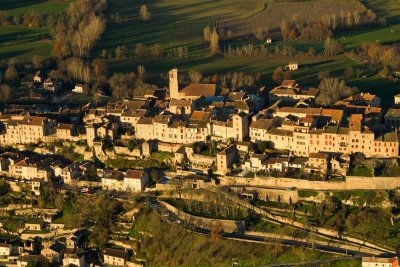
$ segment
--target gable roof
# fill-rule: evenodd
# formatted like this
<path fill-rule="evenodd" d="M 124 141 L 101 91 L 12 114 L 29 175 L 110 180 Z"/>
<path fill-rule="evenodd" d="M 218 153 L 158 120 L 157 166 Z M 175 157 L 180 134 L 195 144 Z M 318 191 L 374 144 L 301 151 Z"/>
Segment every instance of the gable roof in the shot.
<path fill-rule="evenodd" d="M 127 179 L 141 179 L 144 174 L 144 170 L 128 170 L 126 173 L 124 178 Z"/>
<path fill-rule="evenodd" d="M 211 112 L 201 111 L 194 111 L 191 116 L 190 119 L 190 120 L 201 121 L 208 121 L 211 116 Z"/>
<path fill-rule="evenodd" d="M 190 84 L 179 92 L 182 93 L 186 96 L 199 96 L 197 97 L 204 96 L 215 96 L 216 92 L 216 84 L 197 84 L 191 83 L 193 84 Z"/>
<path fill-rule="evenodd" d="M 107 248 L 104 253 L 104 255 L 106 255 L 114 257 L 126 259 L 128 255 L 127 251 L 118 249 L 115 249 Z"/>

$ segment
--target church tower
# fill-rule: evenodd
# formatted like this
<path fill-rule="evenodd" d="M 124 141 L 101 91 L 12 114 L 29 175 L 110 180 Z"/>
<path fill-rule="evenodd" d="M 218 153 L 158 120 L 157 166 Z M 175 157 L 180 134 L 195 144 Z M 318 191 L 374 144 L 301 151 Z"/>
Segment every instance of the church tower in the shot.
<path fill-rule="evenodd" d="M 178 74 L 178 70 L 179 69 L 175 68 L 169 71 L 169 84 L 170 98 L 176 99 L 180 99 L 179 89 Z"/>

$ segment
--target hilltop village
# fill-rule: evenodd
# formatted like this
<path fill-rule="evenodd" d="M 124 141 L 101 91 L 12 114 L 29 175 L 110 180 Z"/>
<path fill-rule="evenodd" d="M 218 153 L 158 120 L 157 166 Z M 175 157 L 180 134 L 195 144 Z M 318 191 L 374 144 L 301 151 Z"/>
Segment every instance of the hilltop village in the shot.
<path fill-rule="evenodd" d="M 151 90 L 144 97 L 109 103 L 104 107 L 91 103 L 75 108 L 62 108 L 57 111 L 47 110 L 45 105 L 10 105 L 0 115 L 1 130 L 0 137 L 0 170 L 3 180 L 11 185 L 10 190 L 20 192 L 31 191 L 38 204 L 11 203 L 1 211 L 22 216 L 24 223 L 12 231 L 6 218 L 3 222 L 3 230 L 9 234 L 18 234 L 23 243 L 10 242 L 7 238 L 0 246 L 1 264 L 8 266 L 25 266 L 29 263 L 39 266 L 46 264 L 73 266 L 142 266 L 143 262 L 133 248 L 114 236 L 113 246 L 105 245 L 109 237 L 96 245 L 103 249 L 99 255 L 84 245 L 92 228 L 70 228 L 64 220 L 65 214 L 58 208 L 48 208 L 44 202 L 49 201 L 52 190 L 66 194 L 62 201 L 72 192 L 89 195 L 104 193 L 112 199 L 130 202 L 131 194 L 137 195 L 170 191 L 180 192 L 185 189 L 196 190 L 217 190 L 223 186 L 229 186 L 241 199 L 292 203 L 299 200 L 296 190 L 304 181 L 329 182 L 344 182 L 350 174 L 361 179 L 374 175 L 377 169 L 369 169 L 370 163 L 380 164 L 379 169 L 383 175 L 390 176 L 399 156 L 398 128 L 400 124 L 400 96 L 395 97 L 393 107 L 387 110 L 382 108 L 380 97 L 367 93 L 357 93 L 338 101 L 329 107 L 319 107 L 315 101 L 320 92 L 314 88 L 304 88 L 294 80 L 284 80 L 281 85 L 269 90 L 264 86 L 254 91 L 230 91 L 213 84 L 195 84 L 180 85 L 178 68 L 169 71 L 169 87 Z M 131 206 L 120 213 L 116 222 L 122 226 L 118 233 L 110 231 L 109 236 L 127 235 L 140 209 Z M 166 202 L 162 204 L 153 199 L 150 206 L 179 225 L 184 219 L 175 217 L 176 208 Z M 242 233 L 246 227 L 244 221 L 224 222 L 221 227 L 223 233 Z M 376 184 L 360 183 L 363 188 L 373 187 L 387 189 L 398 186 L 396 180 L 388 185 L 377 180 Z M 362 248 L 365 255 L 379 256 L 385 248 L 367 246 Z M 212 232 L 213 222 L 198 220 L 196 225 Z M 268 189 L 272 184 L 262 179 L 277 179 L 273 188 Z M 80 94 L 82 85 L 77 84 L 74 90 L 74 94 Z M 341 242 L 335 233 L 328 232 L 336 242 Z M 289 183 L 279 184 L 278 179 L 290 179 Z M 376 258 L 365 258 L 364 261 L 379 262 Z M 324 186 L 327 190 L 336 188 L 332 184 Z M 55 241 L 53 237 L 67 238 L 63 241 Z M 237 202 L 249 209 L 248 202 Z M 33 82 L 42 84 L 36 75 Z M 284 223 L 286 219 L 274 216 Z"/>
<path fill-rule="evenodd" d="M 243 91 L 231 92 L 212 84 L 190 84 L 182 89 L 178 82 L 178 69 L 172 69 L 169 74 L 169 89 L 155 89 L 144 97 L 112 103 L 102 107 L 93 107 L 91 103 L 79 108 L 62 109 L 57 112 L 47 112 L 39 106 L 35 107 L 20 106 L 5 110 L 0 117 L 1 126 L 0 143 L 3 147 L 23 148 L 18 151 L 6 151 L 1 156 L 3 172 L 12 177 L 49 181 L 55 178 L 66 184 L 70 184 L 81 178 L 88 171 L 94 176 L 107 177 L 107 169 L 96 169 L 95 160 L 105 161 L 110 158 L 121 156 L 141 159 L 150 158 L 153 153 L 165 153 L 164 163 L 174 166 L 173 171 L 196 169 L 202 172 L 238 176 L 283 174 L 295 169 L 307 176 L 347 176 L 353 155 L 376 159 L 396 159 L 399 155 L 399 140 L 397 131 L 400 124 L 400 111 L 395 105 L 387 111 L 380 107 L 380 97 L 367 93 L 358 93 L 337 102 L 327 109 L 314 104 L 319 90 L 302 88 L 295 80 L 284 80 L 281 85 L 269 91 L 264 87 L 253 93 Z M 56 145 L 65 142 L 73 145 L 74 152 L 84 159 L 70 163 L 65 159 L 51 155 L 66 147 Z M 28 156 L 23 151 L 27 146 L 37 154 Z M 400 102 L 400 97 L 396 97 L 394 103 Z M 134 189 L 140 191 L 146 185 Z"/>

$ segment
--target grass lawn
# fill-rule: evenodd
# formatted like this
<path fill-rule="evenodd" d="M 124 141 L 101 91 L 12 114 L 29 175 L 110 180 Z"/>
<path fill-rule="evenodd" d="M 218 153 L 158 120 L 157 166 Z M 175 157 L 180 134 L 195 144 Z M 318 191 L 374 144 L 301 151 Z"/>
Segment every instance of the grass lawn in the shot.
<path fill-rule="evenodd" d="M 161 163 L 170 158 L 173 156 L 173 153 L 171 153 L 159 151 L 160 152 L 154 152 L 151 154 L 151 158 L 154 160 L 159 161 L 157 162 Z"/>
<path fill-rule="evenodd" d="M 27 13 L 33 10 L 40 15 L 46 15 L 59 13 L 64 11 L 68 7 L 69 3 L 65 2 L 48 1 L 34 0 L 3 0 L 1 4 L 1 10 L 5 11 L 8 16 L 12 16 L 17 15 L 22 16 Z"/>
<path fill-rule="evenodd" d="M 32 56 L 36 54 L 45 56 L 50 55 L 52 44 L 49 38 L 49 30 L 46 28 L 30 28 L 23 26 L 2 26 L 0 29 L 0 60 L 5 60 L 17 57 L 23 60 L 31 60 Z"/>
<path fill-rule="evenodd" d="M 112 51 L 119 45 L 127 45 L 131 55 L 134 54 L 134 48 L 137 42 L 143 43 L 147 45 L 158 43 L 162 46 L 164 50 L 184 45 L 187 45 L 190 49 L 200 45 L 202 41 L 202 30 L 205 25 L 212 25 L 218 21 L 230 20 L 236 18 L 244 18 L 250 16 L 263 9 L 265 0 L 250 0 L 246 1 L 236 0 L 230 0 L 228 5 L 226 0 L 203 1 L 181 0 L 171 1 L 167 0 L 153 1 L 147 3 L 148 8 L 151 13 L 152 17 L 151 21 L 147 23 L 142 22 L 138 13 L 141 2 L 130 0 L 123 1 L 119 0 L 109 0 L 109 13 L 117 12 L 129 18 L 129 22 L 123 25 L 109 24 L 97 48 L 100 52 L 103 48 Z"/>
<path fill-rule="evenodd" d="M 399 94 L 400 92 L 400 87 L 399 83 L 395 83 L 388 80 L 380 77 L 377 75 L 375 75 L 365 78 L 354 79 L 347 82 L 349 85 L 358 87 L 360 91 L 365 92 L 370 92 L 377 95 L 382 98 L 382 106 L 388 106 L 393 105 L 394 95 Z"/>
<path fill-rule="evenodd" d="M 358 176 L 371 177 L 375 176 L 373 175 L 373 171 L 369 168 L 364 166 L 360 166 L 362 167 L 359 167 L 351 169 L 350 174 L 350 176 Z"/>
<path fill-rule="evenodd" d="M 38 54 L 36 55 L 50 56 L 52 47 L 52 43 L 50 40 L 50 29 L 44 27 L 42 28 L 31 28 L 23 26 L 0 26 L 0 60 L 7 60 L 11 58 L 18 58 L 23 61 L 31 60 L 32 56 Z M 69 3 L 65 2 L 34 0 L 2 0 L 0 6 L 0 10 L 4 11 L 11 19 L 15 15 L 22 16 L 27 13 L 33 11 L 40 15 L 45 15 L 56 14 L 64 11 L 68 7 Z"/>
<path fill-rule="evenodd" d="M 196 216 L 215 219 L 242 220 L 246 219 L 248 215 L 247 210 L 243 210 L 243 209 L 239 207 L 229 206 L 224 205 L 220 203 L 217 204 L 192 200 L 176 199 L 169 198 L 164 200 L 178 209 L 190 214 Z"/>
<path fill-rule="evenodd" d="M 367 0 L 362 2 L 369 8 L 373 10 L 376 14 L 380 16 L 384 16 L 390 22 L 392 22 L 399 21 L 400 15 L 400 2 L 397 0 Z"/>
<path fill-rule="evenodd" d="M 338 33 L 335 37 L 344 47 L 347 50 L 353 49 L 360 46 L 364 43 L 370 43 L 377 42 L 383 44 L 388 44 L 400 41 L 400 23 L 392 25 L 377 28 L 375 27 L 362 29 L 358 29 L 354 31 Z"/>

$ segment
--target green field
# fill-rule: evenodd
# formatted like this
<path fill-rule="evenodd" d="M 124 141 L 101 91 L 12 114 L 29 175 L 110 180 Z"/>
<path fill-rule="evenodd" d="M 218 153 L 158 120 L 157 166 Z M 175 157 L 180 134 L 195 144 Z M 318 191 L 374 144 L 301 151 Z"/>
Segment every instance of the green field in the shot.
<path fill-rule="evenodd" d="M 45 28 L 28 28 L 24 26 L 2 26 L 0 29 L 0 60 L 5 60 L 16 57 L 22 60 L 31 60 L 32 56 L 36 54 L 45 56 L 50 54 L 52 48 L 52 44 L 49 40 L 49 30 Z"/>
<path fill-rule="evenodd" d="M 356 30 L 356 32 L 341 33 L 335 36 L 336 39 L 342 43 L 346 50 L 353 49 L 365 43 L 372 43 L 374 42 L 384 44 L 389 44 L 400 41 L 400 23 L 381 28 Z"/>
<path fill-rule="evenodd" d="M 246 1 L 234 0 L 230 0 L 228 6 L 226 0 L 204 1 L 180 0 L 173 1 L 167 0 L 152 1 L 148 4 L 148 8 L 151 13 L 152 18 L 150 22 L 146 23 L 142 22 L 138 12 L 141 3 L 131 0 L 124 1 L 116 0 L 109 0 L 109 13 L 119 12 L 122 15 L 128 16 L 129 20 L 128 24 L 118 25 L 114 24 L 108 25 L 107 29 L 98 45 L 98 52 L 103 49 L 114 50 L 117 45 L 126 45 L 133 56 L 136 43 L 143 43 L 147 45 L 158 43 L 162 46 L 164 50 L 179 46 L 186 45 L 191 49 L 200 52 L 198 48 L 202 46 L 202 29 L 207 25 L 214 25 L 216 21 L 221 21 L 248 17 L 263 9 L 265 0 L 252 0 Z"/>
<path fill-rule="evenodd" d="M 384 16 L 391 23 L 397 21 L 399 21 L 400 15 L 400 2 L 397 0 L 366 0 L 362 2 L 366 5 L 366 6 L 372 10 L 379 16 Z"/>
<path fill-rule="evenodd" d="M 261 73 L 262 81 L 268 86 L 273 86 L 271 76 L 276 67 L 283 66 L 290 61 L 297 61 L 301 64 L 299 71 L 293 72 L 292 76 L 305 86 L 316 86 L 318 82 L 317 78 L 318 72 L 329 71 L 332 76 L 342 77 L 345 69 L 349 67 L 357 67 L 360 63 L 354 61 L 344 55 L 328 58 L 321 56 L 313 58 L 243 57 L 233 57 L 225 58 L 220 56 L 210 57 L 208 53 L 208 45 L 202 41 L 202 30 L 205 25 L 212 25 L 226 21 L 245 19 L 263 10 L 265 3 L 272 0 L 251 0 L 246 2 L 239 0 L 231 0 L 227 6 L 227 0 L 205 1 L 179 0 L 174 1 L 164 0 L 139 2 L 132 0 L 108 0 L 109 4 L 108 15 L 118 13 L 128 18 L 128 22 L 121 24 L 108 23 L 106 30 L 93 52 L 93 56 L 98 56 L 103 49 L 113 53 L 117 46 L 124 45 L 128 47 L 128 59 L 111 59 L 107 60 L 110 75 L 114 72 L 136 71 L 138 65 L 144 65 L 147 73 L 148 82 L 156 82 L 161 72 L 166 73 L 170 68 L 177 67 L 183 71 L 194 70 L 201 71 L 205 76 L 230 72 L 243 72 L 252 74 Z M 400 14 L 400 0 L 367 0 L 362 2 L 375 11 L 378 15 L 388 17 L 390 23 L 383 27 L 364 28 L 336 34 L 335 38 L 341 42 L 348 51 L 366 42 L 394 43 L 400 41 L 400 22 L 396 22 Z M 33 55 L 37 54 L 46 56 L 51 54 L 52 43 L 49 37 L 49 30 L 45 28 L 34 29 L 21 26 L 2 26 L 0 30 L 0 60 L 6 60 L 17 57 L 23 60 L 30 60 Z M 68 3 L 46 2 L 39 0 L 29 0 L 23 1 L 3 0 L 0 8 L 10 16 L 15 15 L 21 15 L 32 10 L 40 14 L 55 14 L 67 8 Z M 399 92 L 396 84 L 375 75 L 371 76 L 364 78 L 355 78 L 347 81 L 350 85 L 359 87 L 360 91 L 370 91 L 383 97 L 383 104 L 391 104 L 393 95 Z M 161 45 L 164 54 L 163 58 L 154 58 L 147 56 L 143 58 L 134 58 L 136 43 L 144 43 L 149 51 L 150 46 L 157 43 Z M 323 42 L 287 41 L 274 41 L 271 47 L 287 45 L 293 46 L 296 50 L 306 52 L 311 46 L 318 52 L 323 51 Z M 147 23 L 141 21 L 138 12 L 141 3 L 146 3 L 152 15 L 151 21 Z M 188 58 L 179 58 L 171 54 L 174 49 L 183 46 L 188 47 Z M 247 39 L 235 39 L 230 45 L 235 46 L 248 43 Z M 226 41 L 221 46 L 227 45 Z"/>
<path fill-rule="evenodd" d="M 9 0 L 5 0 L 5 4 L 3 0 L 0 6 L 1 10 L 5 11 L 8 16 L 12 16 L 17 15 L 22 16 L 27 13 L 31 11 L 35 11 L 38 15 L 47 15 L 62 12 L 68 7 L 68 3 L 57 2 L 49 1 L 45 2 L 38 0 L 29 0 L 21 1 L 13 0 L 15 1 Z"/>
<path fill-rule="evenodd" d="M 50 29 L 44 27 L 42 28 L 31 28 L 23 26 L 0 26 L 0 60 L 7 60 L 11 58 L 18 58 L 21 60 L 26 61 L 31 60 L 32 56 L 37 55 L 50 56 L 52 47 L 52 43 L 50 40 Z M 40 15 L 47 15 L 60 13 L 66 9 L 69 3 L 37 0 L 26 0 L 22 1 L 12 0 L 2 0 L 0 6 L 0 10 L 4 11 L 10 19 L 15 15 L 21 16 L 32 11 Z"/>

